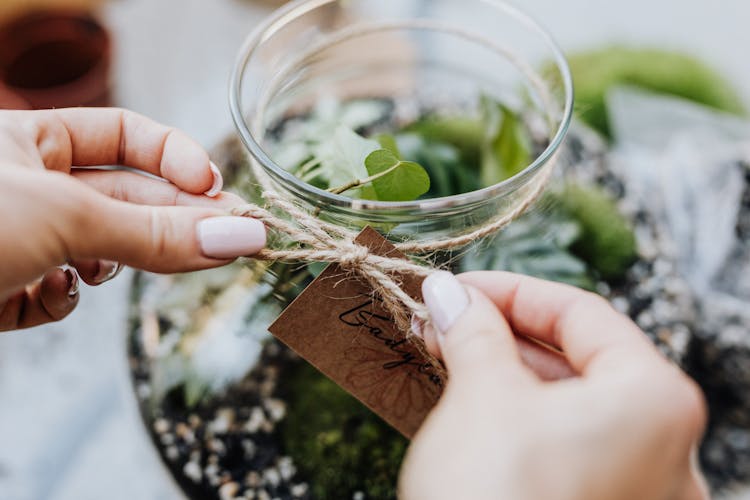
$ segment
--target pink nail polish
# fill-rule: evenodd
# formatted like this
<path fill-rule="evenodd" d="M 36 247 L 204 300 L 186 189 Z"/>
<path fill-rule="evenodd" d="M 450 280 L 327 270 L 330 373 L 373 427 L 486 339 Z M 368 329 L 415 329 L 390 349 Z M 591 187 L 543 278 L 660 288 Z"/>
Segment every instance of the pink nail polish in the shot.
<path fill-rule="evenodd" d="M 205 256 L 218 259 L 230 259 L 255 254 L 266 246 L 266 231 L 263 223 L 252 218 L 224 216 L 205 219 L 199 222 L 197 226 L 197 236 L 202 251 Z"/>
<path fill-rule="evenodd" d="M 119 274 L 122 269 L 122 267 L 119 263 L 111 261 L 105 260 L 99 260 L 99 269 L 96 275 L 92 280 L 97 284 L 102 284 L 115 278 Z"/>
<path fill-rule="evenodd" d="M 68 297 L 72 299 L 76 297 L 79 292 L 79 279 L 77 273 L 73 269 L 69 268 L 64 271 L 67 279 L 68 287 Z"/>
<path fill-rule="evenodd" d="M 470 302 L 468 294 L 463 286 L 452 273 L 444 271 L 438 271 L 433 273 L 424 280 L 422 288 L 425 304 L 428 308 L 434 325 L 439 334 L 444 334 L 449 330 L 468 307 Z"/>
<path fill-rule="evenodd" d="M 217 166 L 212 162 L 210 162 L 210 170 L 213 176 L 214 181 L 212 186 L 209 190 L 205 192 L 205 195 L 209 197 L 215 197 L 222 191 L 223 187 L 223 178 Z"/>

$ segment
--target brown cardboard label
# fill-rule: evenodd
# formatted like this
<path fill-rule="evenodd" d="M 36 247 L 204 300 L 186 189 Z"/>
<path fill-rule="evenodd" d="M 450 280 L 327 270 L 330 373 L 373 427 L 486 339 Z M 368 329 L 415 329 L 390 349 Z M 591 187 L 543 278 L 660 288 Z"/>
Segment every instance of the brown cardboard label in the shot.
<path fill-rule="evenodd" d="M 389 314 L 367 284 L 355 276 L 347 275 L 338 265 L 332 264 L 287 308 L 269 329 L 274 335 L 407 437 L 413 436 L 442 393 L 443 381 L 429 361 L 406 338 L 405 334 L 398 330 Z M 404 257 L 399 251 L 372 228 L 365 228 L 355 241 L 381 255 Z M 411 275 L 402 276 L 404 291 L 421 300 L 421 279 Z"/>

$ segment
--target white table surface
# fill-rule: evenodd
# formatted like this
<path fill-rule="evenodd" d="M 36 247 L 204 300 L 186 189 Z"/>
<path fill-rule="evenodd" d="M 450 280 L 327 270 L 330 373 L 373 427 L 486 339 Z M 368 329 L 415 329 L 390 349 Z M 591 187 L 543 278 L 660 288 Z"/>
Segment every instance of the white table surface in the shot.
<path fill-rule="evenodd" d="M 96 291 L 83 287 L 79 309 L 63 323 L 0 336 L 0 500 L 170 499 L 179 497 L 143 429 L 131 388 L 125 352 L 126 305 L 130 273 Z M 269 8 L 260 3 L 238 0 L 115 0 L 108 5 L 106 14 L 117 38 L 118 103 L 187 131 L 208 147 L 232 130 L 226 102 L 227 79 L 236 52 L 245 35 Z M 750 60 L 745 55 L 750 44 L 750 32 L 746 26 L 750 13 L 750 4 L 744 0 L 635 0 L 615 2 L 604 0 L 526 0 L 517 2 L 547 26 L 566 50 L 618 41 L 685 49 L 705 58 L 735 81 L 750 103 Z"/>

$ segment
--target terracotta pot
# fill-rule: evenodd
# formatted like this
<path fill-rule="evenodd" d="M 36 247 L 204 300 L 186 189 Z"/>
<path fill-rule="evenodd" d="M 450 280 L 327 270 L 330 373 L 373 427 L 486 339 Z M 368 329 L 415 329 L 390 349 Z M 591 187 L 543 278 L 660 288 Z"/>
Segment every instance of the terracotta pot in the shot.
<path fill-rule="evenodd" d="M 27 110 L 32 109 L 30 104 L 21 97 L 0 83 L 0 109 L 15 110 Z"/>
<path fill-rule="evenodd" d="M 90 13 L 59 11 L 46 11 L 29 14 L 12 21 L 0 28 L 0 82 L 36 109 L 78 106 L 106 106 L 111 104 L 110 97 L 111 40 L 107 31 Z"/>

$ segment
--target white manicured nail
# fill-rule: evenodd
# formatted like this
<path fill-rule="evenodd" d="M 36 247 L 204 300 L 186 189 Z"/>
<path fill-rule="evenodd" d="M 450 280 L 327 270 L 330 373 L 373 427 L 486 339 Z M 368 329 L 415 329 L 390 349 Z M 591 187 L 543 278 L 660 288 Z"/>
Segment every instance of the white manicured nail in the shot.
<path fill-rule="evenodd" d="M 205 192 L 205 195 L 209 197 L 216 197 L 222 191 L 223 187 L 223 178 L 217 166 L 212 162 L 210 162 L 210 169 L 213 176 L 214 181 L 212 186 L 209 190 Z"/>
<path fill-rule="evenodd" d="M 202 252 L 207 257 L 219 259 L 230 259 L 255 254 L 266 246 L 266 232 L 264 224 L 256 219 L 241 217 L 224 216 L 205 219 L 199 222 L 197 228 L 197 233 Z"/>
<path fill-rule="evenodd" d="M 436 271 L 425 279 L 422 286 L 424 300 L 432 318 L 432 322 L 440 334 L 445 334 L 468 307 L 470 303 L 469 297 L 464 287 L 453 274 L 445 271 Z"/>
<path fill-rule="evenodd" d="M 94 283 L 98 284 L 102 284 L 115 278 L 119 273 L 122 269 L 122 267 L 119 263 L 107 260 L 99 260 L 99 269 L 96 275 L 93 279 Z"/>

